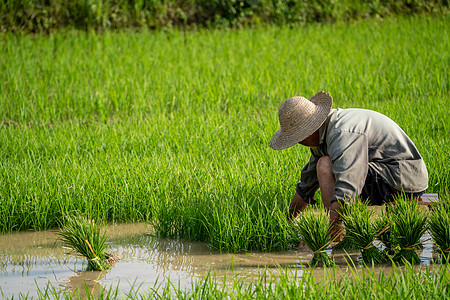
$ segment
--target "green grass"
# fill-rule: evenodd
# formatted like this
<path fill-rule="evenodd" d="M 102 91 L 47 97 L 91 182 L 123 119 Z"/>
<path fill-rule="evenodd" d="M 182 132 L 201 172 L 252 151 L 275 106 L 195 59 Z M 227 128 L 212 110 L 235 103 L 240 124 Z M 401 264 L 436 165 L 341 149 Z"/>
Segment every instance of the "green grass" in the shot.
<path fill-rule="evenodd" d="M 334 240 L 337 236 L 329 235 L 329 213 L 322 209 L 317 213 L 309 207 L 303 211 L 299 220 L 295 222 L 300 239 L 313 251 L 313 257 L 310 264 L 313 266 L 320 265 L 329 267 L 334 265 L 334 261 L 330 258 L 326 252 L 327 248 Z"/>
<path fill-rule="evenodd" d="M 175 27 L 182 28 L 213 27 L 226 28 L 233 27 L 252 26 L 263 23 L 268 24 L 286 24 L 294 26 L 312 22 L 339 22 L 374 17 L 382 18 L 392 16 L 414 14 L 432 14 L 447 13 L 449 5 L 447 0 L 366 0 L 362 1 L 348 0 L 337 1 L 331 0 L 311 0 L 307 1 L 297 0 L 284 1 L 262 0 L 173 0 L 169 1 L 159 0 L 146 1 L 142 0 L 45 0 L 5 0 L 0 3 L 0 32 L 10 31 L 29 32 L 50 32 L 63 28 L 77 28 L 85 30 L 102 30 L 122 28 L 150 29 Z"/>
<path fill-rule="evenodd" d="M 387 208 L 387 215 L 389 222 L 389 233 L 391 240 L 390 242 L 391 246 L 395 252 L 393 259 L 395 261 L 403 261 L 405 260 L 411 263 L 419 263 L 420 259 L 416 251 L 422 244 L 420 239 L 428 228 L 427 223 L 427 214 L 419 207 L 418 202 L 403 196 L 395 200 L 395 204 L 391 205 Z"/>
<path fill-rule="evenodd" d="M 334 268 L 325 270 L 321 278 L 315 277 L 314 273 L 304 269 L 302 274 L 292 269 L 279 270 L 279 275 L 275 275 L 266 270 L 261 272 L 255 279 L 238 278 L 228 279 L 228 284 L 224 285 L 221 279 L 212 274 L 208 274 L 205 278 L 193 283 L 191 287 L 186 289 L 169 280 L 167 285 L 157 285 L 148 288 L 144 286 L 132 287 L 130 292 L 125 295 L 117 288 L 104 289 L 97 294 L 93 294 L 86 288 L 86 296 L 81 297 L 81 292 L 74 295 L 60 294 L 53 286 L 41 287 L 38 299 L 88 298 L 93 299 L 121 299 L 125 297 L 129 299 L 326 299 L 343 297 L 347 299 L 422 299 L 424 294 L 431 299 L 444 299 L 448 298 L 450 283 L 449 269 L 448 265 L 442 265 L 438 267 L 417 269 L 408 264 L 403 268 L 394 266 L 392 270 L 378 272 L 368 267 L 360 269 L 350 266 L 342 278 Z M 17 299 L 25 299 L 29 297 L 22 295 Z"/>
<path fill-rule="evenodd" d="M 96 220 L 117 222 L 150 221 L 161 236 L 177 236 L 207 241 L 222 251 L 280 250 L 290 248 L 291 226 L 283 217 L 292 198 L 302 168 L 309 156 L 308 149 L 298 146 L 281 152 L 269 149 L 269 142 L 278 127 L 277 110 L 282 101 L 293 95 L 311 96 L 319 90 L 327 90 L 334 98 L 334 107 L 363 107 L 384 113 L 398 123 L 412 139 L 425 159 L 430 174 L 429 191 L 448 195 L 450 146 L 448 115 L 449 85 L 448 64 L 449 60 L 448 15 L 434 17 L 394 18 L 381 21 L 369 20 L 342 25 L 314 25 L 298 28 L 275 27 L 238 30 L 199 30 L 185 33 L 175 30 L 153 32 L 109 31 L 103 33 L 61 32 L 49 35 L 1 34 L 0 43 L 0 129 L 0 232 L 25 229 L 40 230 L 57 226 L 65 215 L 79 213 Z"/>
<path fill-rule="evenodd" d="M 110 255 L 105 252 L 106 244 L 106 230 L 102 230 L 100 226 L 93 221 L 81 216 L 66 216 L 64 220 L 65 224 L 61 230 L 57 233 L 64 246 L 72 249 L 76 254 L 84 256 L 88 261 L 87 271 L 101 271 L 109 268 L 108 259 Z"/>
<path fill-rule="evenodd" d="M 345 227 L 346 233 L 345 237 L 349 240 L 349 243 L 354 245 L 361 250 L 363 261 L 366 263 L 382 263 L 387 261 L 387 258 L 381 250 L 376 247 L 373 243 L 378 237 L 389 228 L 385 226 L 380 226 L 379 218 L 375 217 L 375 212 L 369 209 L 367 203 L 360 200 L 356 200 L 343 207 L 341 216 Z"/>
<path fill-rule="evenodd" d="M 441 262 L 450 263 L 450 197 L 441 197 L 440 202 L 433 206 L 433 210 L 429 215 L 429 229 L 431 233 L 436 244 L 439 248 Z"/>

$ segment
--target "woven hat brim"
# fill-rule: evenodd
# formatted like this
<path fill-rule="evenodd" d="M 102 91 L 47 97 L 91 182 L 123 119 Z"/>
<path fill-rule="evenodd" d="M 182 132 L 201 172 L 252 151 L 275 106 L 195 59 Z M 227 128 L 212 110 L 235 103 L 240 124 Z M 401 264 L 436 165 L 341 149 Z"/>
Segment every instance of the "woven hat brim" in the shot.
<path fill-rule="evenodd" d="M 316 111 L 311 115 L 308 121 L 289 131 L 282 131 L 282 129 L 278 130 L 275 134 L 270 143 L 270 147 L 275 150 L 280 150 L 288 148 L 293 146 L 302 141 L 319 129 L 326 120 L 331 110 L 332 106 L 332 97 L 328 94 L 323 92 L 319 92 L 309 100 L 317 106 Z"/>

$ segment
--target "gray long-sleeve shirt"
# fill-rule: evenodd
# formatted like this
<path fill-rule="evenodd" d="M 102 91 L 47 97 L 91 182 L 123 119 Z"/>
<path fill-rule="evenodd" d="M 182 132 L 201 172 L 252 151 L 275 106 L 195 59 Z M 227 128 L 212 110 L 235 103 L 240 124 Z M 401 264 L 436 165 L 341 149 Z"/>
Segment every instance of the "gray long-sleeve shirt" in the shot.
<path fill-rule="evenodd" d="M 332 197 L 331 202 L 354 198 L 357 194 L 361 193 L 370 166 L 396 190 L 412 193 L 424 191 L 428 186 L 428 174 L 424 161 L 412 141 L 396 123 L 387 117 L 377 112 L 363 109 L 333 109 L 325 122 L 318 131 L 321 138 L 319 147 L 312 147 L 310 160 L 303 169 L 301 173 L 301 180 L 297 185 L 297 192 L 306 202 L 311 202 L 318 187 L 316 164 L 320 157 L 324 155 L 329 155 L 333 164 L 332 170 L 336 178 L 335 188 L 336 194 Z"/>

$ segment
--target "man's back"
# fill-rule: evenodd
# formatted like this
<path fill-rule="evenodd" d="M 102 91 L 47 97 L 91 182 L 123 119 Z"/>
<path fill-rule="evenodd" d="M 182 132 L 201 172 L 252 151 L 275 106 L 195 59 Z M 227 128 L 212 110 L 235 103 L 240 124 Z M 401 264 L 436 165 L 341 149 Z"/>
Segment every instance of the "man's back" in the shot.
<path fill-rule="evenodd" d="M 363 109 L 336 109 L 331 112 L 327 120 L 327 126 L 325 138 L 326 151 L 335 165 L 335 175 L 337 181 L 352 181 L 355 176 L 365 176 L 366 173 L 359 171 L 367 168 L 367 164 L 383 177 L 391 186 L 398 190 L 403 190 L 407 192 L 415 192 L 424 191 L 428 185 L 428 174 L 422 158 L 412 141 L 396 123 L 387 117 L 377 112 Z"/>

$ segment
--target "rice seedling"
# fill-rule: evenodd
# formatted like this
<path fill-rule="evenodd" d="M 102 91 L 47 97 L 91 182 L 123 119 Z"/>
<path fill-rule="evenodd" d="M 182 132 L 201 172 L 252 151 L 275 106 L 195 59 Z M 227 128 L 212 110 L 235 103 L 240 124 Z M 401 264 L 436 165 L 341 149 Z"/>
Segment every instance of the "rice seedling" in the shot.
<path fill-rule="evenodd" d="M 310 264 L 313 266 L 320 265 L 324 265 L 328 267 L 335 265 L 333 261 L 328 255 L 325 250 L 334 240 L 337 236 L 329 236 L 329 214 L 323 210 L 316 211 L 308 207 L 302 214 L 300 218 L 296 223 L 301 240 L 312 250 L 314 255 Z"/>
<path fill-rule="evenodd" d="M 401 268 L 394 266 L 391 272 L 380 272 L 369 267 L 358 268 L 349 264 L 347 271 L 341 276 L 337 268 L 325 269 L 322 278 L 318 279 L 311 270 L 301 268 L 301 276 L 296 270 L 280 268 L 276 274 L 269 270 L 264 270 L 255 278 L 238 277 L 226 278 L 226 284 L 220 277 L 213 273 L 209 273 L 203 278 L 197 280 L 186 289 L 177 281 L 169 278 L 167 284 L 157 283 L 153 286 L 147 287 L 132 283 L 128 292 L 124 293 L 117 284 L 112 285 L 108 288 L 102 289 L 97 293 L 87 290 L 84 296 L 80 291 L 68 295 L 66 291 L 61 292 L 51 285 L 39 288 L 38 299 L 123 299 L 210 299 L 335 299 L 423 299 L 425 294 L 428 299 L 448 299 L 448 287 L 450 283 L 450 270 L 448 266 L 442 265 L 435 268 L 418 269 L 409 264 Z M 29 297 L 18 297 L 23 300 Z"/>
<path fill-rule="evenodd" d="M 278 128 L 276 112 L 282 100 L 294 95 L 313 95 L 319 88 L 330 91 L 335 101 L 334 107 L 358 107 L 376 110 L 394 119 L 416 143 L 429 168 L 431 192 L 448 192 L 450 168 L 446 163 L 450 150 L 449 121 L 447 123 L 449 40 L 440 38 L 448 32 L 448 16 L 422 17 L 364 21 L 337 26 L 328 24 L 289 28 L 269 27 L 228 31 L 201 30 L 184 33 L 176 30 L 127 32 L 109 31 L 101 33 L 58 32 L 47 35 L 14 35 L 5 33 L 0 40 L 0 80 L 0 213 L 0 231 L 25 230 L 42 230 L 58 226 L 63 216 L 75 210 L 96 220 L 111 222 L 147 221 L 157 225 L 157 234 L 208 241 L 226 251 L 276 250 L 286 249 L 287 224 L 282 222 L 278 212 L 286 209 L 301 171 L 298 166 L 309 159 L 309 150 L 299 146 L 279 153 L 270 149 L 267 143 Z M 246 209 L 255 215 L 241 213 Z"/>
<path fill-rule="evenodd" d="M 385 245 L 385 248 L 384 252 L 388 255 L 393 256 L 395 252 L 393 249 L 394 248 L 392 243 L 393 243 L 391 236 L 391 232 L 389 218 L 388 214 L 384 211 L 383 214 L 377 218 L 376 223 L 377 221 L 377 227 L 380 228 L 386 228 L 386 230 L 382 231 L 380 231 L 378 235 L 378 239 Z"/>
<path fill-rule="evenodd" d="M 106 231 L 102 232 L 101 227 L 96 224 L 93 220 L 88 220 L 87 218 L 79 216 L 74 217 L 66 216 L 65 220 L 65 224 L 58 234 L 63 245 L 74 250 L 88 259 L 88 270 L 93 271 L 99 271 L 108 269 L 110 265 L 111 260 L 114 260 L 113 257 L 105 252 L 106 243 Z"/>
<path fill-rule="evenodd" d="M 345 228 L 347 239 L 361 250 L 363 261 L 367 263 L 379 263 L 386 262 L 387 258 L 385 254 L 373 244 L 378 237 L 388 229 L 388 225 L 380 228 L 380 224 L 374 216 L 374 212 L 369 209 L 367 204 L 358 199 L 356 199 L 343 207 L 341 215 Z"/>
<path fill-rule="evenodd" d="M 210 245 L 220 251 L 236 252 L 244 252 L 250 249 L 261 251 L 270 251 L 271 249 L 288 250 L 298 241 L 295 237 L 293 225 L 286 217 L 284 213 L 276 202 L 270 204 L 260 199 L 253 199 L 251 202 L 246 199 L 236 199 L 233 201 L 213 204 L 208 216 L 203 216 L 208 223 Z"/>
<path fill-rule="evenodd" d="M 338 242 L 333 248 L 335 249 L 350 250 L 359 250 L 360 248 L 358 247 L 345 235 L 342 240 L 343 241 Z"/>
<path fill-rule="evenodd" d="M 395 253 L 393 257 L 393 261 L 406 261 L 412 263 L 417 263 L 421 261 L 416 251 L 421 245 L 420 239 L 427 229 L 427 215 L 419 206 L 417 201 L 413 199 L 409 199 L 404 196 L 399 196 L 393 204 L 389 204 L 387 216 L 389 220 L 391 246 Z"/>
<path fill-rule="evenodd" d="M 449 196 L 440 200 L 437 204 L 433 205 L 433 209 L 429 216 L 429 231 L 430 231 L 434 241 L 438 245 L 440 253 L 440 258 L 441 262 L 446 263 L 450 263 L 450 203 Z"/>

